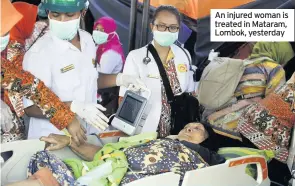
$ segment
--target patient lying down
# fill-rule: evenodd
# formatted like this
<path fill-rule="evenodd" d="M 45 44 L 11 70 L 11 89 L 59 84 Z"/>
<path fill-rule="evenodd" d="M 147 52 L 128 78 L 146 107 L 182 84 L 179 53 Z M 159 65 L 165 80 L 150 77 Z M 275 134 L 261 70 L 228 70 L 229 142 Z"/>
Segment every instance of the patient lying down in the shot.
<path fill-rule="evenodd" d="M 76 180 L 84 175 L 83 168 L 86 165 L 89 169 L 103 164 L 108 161 L 112 161 L 114 168 L 111 173 L 107 178 L 97 179 L 97 183 L 106 183 L 100 185 L 124 185 L 133 181 L 144 177 L 173 171 L 183 175 L 187 171 L 193 170 L 226 162 L 225 159 L 216 153 L 218 149 L 214 147 L 214 143 L 209 140 L 210 133 L 214 133 L 211 128 L 199 123 L 190 123 L 176 136 L 170 136 L 164 139 L 154 139 L 143 137 L 150 140 L 144 140 L 140 139 L 141 135 L 131 137 L 130 139 L 102 147 L 97 146 L 87 143 L 77 146 L 68 136 L 52 134 L 47 137 L 43 137 L 39 140 L 44 141 L 48 144 L 46 149 L 50 151 L 61 149 L 67 146 L 71 148 L 73 152 L 86 161 L 72 159 L 64 161 L 73 173 Z M 42 183 L 45 185 L 42 176 L 41 177 L 39 171 L 32 172 L 32 174 L 39 174 L 35 184 Z M 33 180 L 29 179 L 21 183 L 24 186 L 28 182 L 31 186 Z M 48 182 L 48 170 L 43 170 L 45 176 Z M 53 185 L 64 185 L 65 181 L 60 182 L 57 178 L 58 184 Z M 68 184 L 72 185 L 70 179 L 66 178 Z M 16 186 L 21 184 L 14 183 L 10 186 Z M 210 150 L 202 146 L 210 146 Z M 38 164 L 35 169 L 40 167 Z M 56 175 L 55 171 L 52 175 Z"/>
<path fill-rule="evenodd" d="M 167 138 L 180 141 L 184 145 L 189 148 L 199 153 L 209 165 L 213 165 L 223 163 L 224 159 L 217 154 L 218 148 L 214 141 L 209 137 L 215 133 L 212 128 L 206 125 L 199 123 L 191 123 L 186 125 L 184 129 L 180 131 L 178 135 L 172 136 L 168 136 Z M 40 141 L 44 141 L 49 145 L 46 149 L 50 151 L 57 150 L 61 149 L 67 146 L 69 146 L 73 152 L 83 159 L 88 161 L 92 161 L 95 155 L 102 147 L 97 146 L 87 143 L 78 146 L 72 141 L 70 142 L 70 137 L 63 135 L 51 134 L 47 137 L 41 137 Z"/>

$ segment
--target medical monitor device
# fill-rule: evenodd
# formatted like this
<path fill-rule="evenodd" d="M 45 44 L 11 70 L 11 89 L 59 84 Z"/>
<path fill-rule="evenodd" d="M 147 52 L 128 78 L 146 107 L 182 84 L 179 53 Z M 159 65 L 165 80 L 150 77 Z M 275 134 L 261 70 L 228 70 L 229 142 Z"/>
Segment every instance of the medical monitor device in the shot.
<path fill-rule="evenodd" d="M 129 90 L 127 90 L 121 103 L 111 124 L 114 127 L 129 135 L 133 135 L 135 132 L 141 120 L 144 113 L 144 110 L 147 104 L 147 98 L 141 96 Z"/>

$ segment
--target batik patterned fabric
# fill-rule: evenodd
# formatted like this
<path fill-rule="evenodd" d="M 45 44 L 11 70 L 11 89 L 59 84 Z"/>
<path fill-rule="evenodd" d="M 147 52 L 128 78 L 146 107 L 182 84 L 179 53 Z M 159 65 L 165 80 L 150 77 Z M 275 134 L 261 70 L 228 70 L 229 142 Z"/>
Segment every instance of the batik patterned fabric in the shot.
<path fill-rule="evenodd" d="M 288 83 L 282 87 L 274 93 L 269 94 L 266 98 L 262 100 L 257 103 L 251 105 L 245 110 L 240 119 L 238 129 L 240 133 L 251 141 L 257 147 L 262 150 L 273 150 L 275 153 L 275 158 L 280 161 L 286 163 L 289 153 L 289 145 L 291 137 L 291 129 L 293 128 L 295 121 L 295 115 L 294 104 L 295 98 L 295 83 Z"/>
<path fill-rule="evenodd" d="M 18 117 L 13 111 L 12 113 L 13 118 L 12 120 L 13 124 L 13 128 L 10 130 L 11 131 L 5 132 L 1 130 L 1 143 L 5 143 L 20 140 L 24 140 L 28 137 L 25 134 L 25 128 L 24 121 L 22 117 Z"/>
<path fill-rule="evenodd" d="M 41 38 L 44 34 L 48 32 L 49 28 L 47 24 L 45 22 L 39 21 L 35 23 L 33 32 L 30 38 L 26 39 L 25 44 L 25 49 L 26 51 L 36 42 L 38 38 Z"/>
<path fill-rule="evenodd" d="M 22 69 L 22 57 L 25 53 L 25 50 L 23 45 L 16 41 L 12 40 L 8 44 L 6 52 L 6 56 L 3 55 L 6 59 L 16 65 L 15 66 L 15 67 L 20 70 Z M 4 90 L 4 101 L 11 109 L 11 110 L 15 112 L 18 117 L 20 117 L 24 115 L 24 108 L 22 98 L 22 96 L 18 93 L 11 90 Z"/>
<path fill-rule="evenodd" d="M 25 140 L 26 138 L 24 121 L 22 117 L 20 117 L 24 115 L 24 109 L 22 99 L 19 94 L 10 90 L 3 90 L 3 100 L 10 108 L 12 112 L 13 116 L 13 128 L 9 131 L 5 132 L 1 130 L 1 143 L 5 143 L 14 141 L 19 140 Z M 24 50 L 23 45 L 15 41 L 10 41 L 6 50 L 1 53 L 2 57 L 7 59 L 13 63 L 14 63 L 16 68 L 18 69 L 22 69 L 22 61 L 20 61 L 19 56 L 23 55 L 24 54 Z"/>
<path fill-rule="evenodd" d="M 203 114 L 203 120 L 207 120 L 212 126 L 216 132 L 222 135 L 236 139 L 240 139 L 240 135 L 237 129 L 238 121 L 246 107 L 254 103 L 255 103 L 276 90 L 282 86 L 285 82 L 285 73 L 282 67 L 276 63 L 270 62 L 262 62 L 264 63 L 248 65 L 245 70 L 243 75 L 235 91 L 235 96 L 242 96 L 240 100 L 235 99 L 227 106 L 218 111 L 214 110 L 205 110 Z"/>
<path fill-rule="evenodd" d="M 17 65 L 15 61 L 10 61 L 5 58 L 1 58 L 1 84 L 4 89 L 19 93 L 21 97 L 23 96 L 33 101 L 42 111 L 45 115 L 50 121 L 52 123 L 59 129 L 63 129 L 69 125 L 74 119 L 74 113 L 71 112 L 69 107 L 65 103 L 61 102 L 59 98 L 49 89 L 45 85 L 44 83 L 30 73 L 21 69 L 17 68 Z M 19 55 L 17 62 L 23 61 L 23 55 Z"/>
<path fill-rule="evenodd" d="M 157 139 L 159 140 L 154 140 L 145 144 L 132 147 L 124 150 L 126 156 L 129 164 L 129 170 L 123 179 L 120 185 L 124 185 L 131 182 L 141 178 L 169 172 L 174 172 L 181 175 L 181 180 L 182 180 L 186 171 L 194 170 L 210 166 L 202 159 L 202 158 L 199 154 L 192 150 L 186 147 L 177 140 L 167 139 Z"/>
<path fill-rule="evenodd" d="M 165 88 L 163 84 L 163 82 L 161 79 L 162 104 L 162 106 L 161 115 L 158 127 L 159 136 L 161 137 L 165 137 L 169 135 L 170 135 L 171 127 L 174 127 L 172 126 L 171 125 L 171 110 L 170 105 L 167 98 Z M 170 50 L 165 64 L 164 62 L 163 65 L 164 67 L 170 83 L 170 85 L 174 94 L 174 95 L 178 94 L 182 92 L 179 81 L 178 79 L 174 61 L 174 55 L 172 51 Z"/>
<path fill-rule="evenodd" d="M 47 151 L 40 151 L 35 154 L 32 157 L 29 163 L 28 168 L 28 177 L 32 176 L 34 174 L 39 170 L 43 168 L 48 168 L 61 186 L 70 186 L 74 185 L 75 181 L 74 177 L 72 173 L 63 161 L 56 157 L 55 155 L 51 154 Z"/>

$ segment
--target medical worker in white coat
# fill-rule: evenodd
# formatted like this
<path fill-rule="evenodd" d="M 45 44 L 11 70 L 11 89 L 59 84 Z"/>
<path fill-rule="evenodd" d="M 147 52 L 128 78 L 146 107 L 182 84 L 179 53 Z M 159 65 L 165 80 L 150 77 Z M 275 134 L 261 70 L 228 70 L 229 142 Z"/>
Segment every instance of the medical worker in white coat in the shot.
<path fill-rule="evenodd" d="M 193 92 L 195 88 L 195 84 L 193 80 L 193 71 L 190 70 L 190 56 L 189 52 L 179 47 L 174 44 L 178 38 L 180 23 L 180 15 L 177 9 L 172 6 L 161 6 L 156 9 L 151 25 L 151 27 L 153 34 L 153 39 L 152 43 L 157 51 L 165 69 L 172 89 L 175 95 L 179 95 L 185 92 Z M 151 96 L 146 110 L 147 118 L 141 122 L 142 127 L 141 132 L 153 132 L 157 131 L 160 137 L 169 136 L 171 128 L 170 115 L 171 111 L 165 91 L 157 65 L 150 52 L 147 52 L 147 48 L 146 46 L 139 49 L 131 51 L 128 55 L 124 66 L 123 74 L 126 74 L 139 77 L 151 91 Z M 124 96 L 126 89 L 127 88 L 121 87 L 120 92 L 120 97 Z"/>
<path fill-rule="evenodd" d="M 113 86 L 128 86 L 137 83 L 136 78 L 120 74 L 118 75 L 111 75 L 99 74 L 96 70 L 94 63 L 96 52 L 96 47 L 90 34 L 83 30 L 79 29 L 80 19 L 83 14 L 85 0 L 74 0 L 70 1 L 60 0 L 48 0 L 44 2 L 44 7 L 48 13 L 50 29 L 46 34 L 37 41 L 25 55 L 23 63 L 23 68 L 42 80 L 62 101 L 67 103 L 73 112 L 77 115 L 80 122 L 86 130 L 87 134 L 96 133 L 106 129 L 108 120 L 102 112 L 106 109 L 96 103 L 96 96 L 97 88 L 107 88 Z M 50 133 L 63 134 L 63 131 L 60 131 L 46 119 L 38 107 L 34 105 L 32 101 L 24 99 L 25 110 L 30 119 L 28 138 L 33 139 L 49 135 Z M 49 111 L 54 113 L 54 110 Z"/>

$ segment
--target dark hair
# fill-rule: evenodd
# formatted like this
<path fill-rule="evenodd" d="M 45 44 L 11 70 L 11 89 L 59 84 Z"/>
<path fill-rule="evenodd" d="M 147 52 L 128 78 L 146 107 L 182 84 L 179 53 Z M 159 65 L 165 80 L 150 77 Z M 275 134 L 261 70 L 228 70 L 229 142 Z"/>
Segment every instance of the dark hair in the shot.
<path fill-rule="evenodd" d="M 152 23 L 153 25 L 159 13 L 162 13 L 160 12 L 166 11 L 176 16 L 177 20 L 180 25 L 181 21 L 181 16 L 178 10 L 174 6 L 168 5 L 163 5 L 159 6 L 155 11 L 152 19 Z"/>

